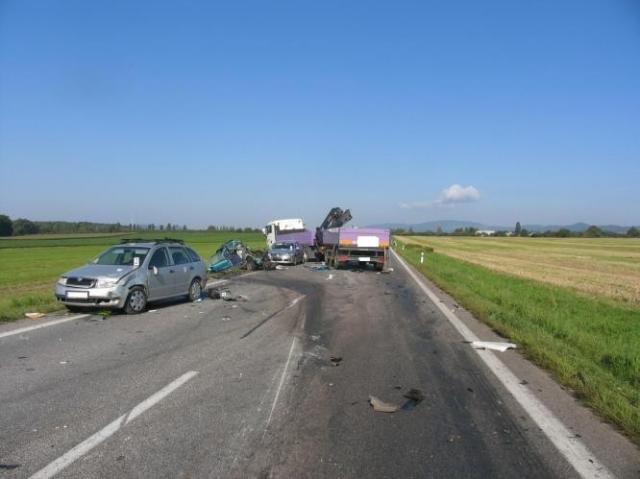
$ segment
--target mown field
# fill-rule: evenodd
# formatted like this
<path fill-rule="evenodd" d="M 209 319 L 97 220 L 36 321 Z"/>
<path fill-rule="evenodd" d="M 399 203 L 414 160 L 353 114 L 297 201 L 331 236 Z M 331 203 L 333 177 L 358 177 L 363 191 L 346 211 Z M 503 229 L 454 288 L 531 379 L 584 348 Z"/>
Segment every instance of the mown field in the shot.
<path fill-rule="evenodd" d="M 454 297 L 459 303 L 502 335 L 516 343 L 520 351 L 539 365 L 551 371 L 557 380 L 569 388 L 588 405 L 640 443 L 640 305 L 638 298 L 640 255 L 640 241 L 633 239 L 554 239 L 512 238 L 395 237 L 399 243 L 397 251 L 429 278 Z M 425 246 L 434 247 L 433 252 L 426 252 L 424 265 L 418 260 Z"/>
<path fill-rule="evenodd" d="M 118 243 L 121 238 L 155 238 L 164 236 L 157 233 L 139 233 L 124 235 L 93 235 L 33 236 L 18 238 L 0 239 L 0 322 L 23 317 L 25 312 L 35 311 L 42 312 L 49 312 L 60 308 L 53 295 L 53 287 L 59 275 L 70 269 L 84 264 L 111 245 Z M 265 243 L 264 236 L 258 233 L 196 232 L 171 232 L 170 237 L 184 240 L 190 245 L 206 260 L 225 241 L 235 238 L 243 240 L 251 247 L 264 248 Z"/>
<path fill-rule="evenodd" d="M 435 237 L 409 236 L 402 239 L 409 244 L 418 244 L 432 247 L 436 252 L 484 266 L 493 270 L 573 289 L 590 295 L 594 294 L 640 305 L 640 239 L 630 238 L 547 238 Z"/>

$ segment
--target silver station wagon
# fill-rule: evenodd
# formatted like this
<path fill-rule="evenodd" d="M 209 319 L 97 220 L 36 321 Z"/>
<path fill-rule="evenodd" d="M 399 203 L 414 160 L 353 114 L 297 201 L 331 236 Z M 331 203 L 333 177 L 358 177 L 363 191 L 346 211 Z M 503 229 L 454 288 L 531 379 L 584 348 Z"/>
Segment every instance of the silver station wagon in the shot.
<path fill-rule="evenodd" d="M 58 300 L 63 303 L 71 310 L 92 307 L 122 309 L 128 314 L 135 314 L 143 311 L 149 301 L 173 298 L 184 296 L 193 302 L 201 297 L 202 289 L 206 286 L 207 274 L 205 262 L 194 250 L 188 247 L 181 240 L 134 240 L 130 239 L 108 249 L 86 265 L 63 274 L 59 279 L 55 287 L 55 294 Z"/>

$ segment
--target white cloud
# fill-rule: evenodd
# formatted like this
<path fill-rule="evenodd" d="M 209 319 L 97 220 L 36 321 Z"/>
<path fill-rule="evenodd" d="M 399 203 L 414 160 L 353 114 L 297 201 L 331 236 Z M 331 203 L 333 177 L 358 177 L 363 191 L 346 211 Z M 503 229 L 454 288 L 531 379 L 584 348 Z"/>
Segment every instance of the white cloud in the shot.
<path fill-rule="evenodd" d="M 465 187 L 457 184 L 454 184 L 442 191 L 439 198 L 435 203 L 443 204 L 464 203 L 477 201 L 480 197 L 480 193 L 475 187 L 470 185 Z"/>
<path fill-rule="evenodd" d="M 479 200 L 480 196 L 478 189 L 471 185 L 467 186 L 463 186 L 456 184 L 454 184 L 443 190 L 435 201 L 427 202 L 403 202 L 399 203 L 399 207 L 406 209 L 423 209 L 442 206 L 451 206 L 460 203 L 467 203 Z"/>

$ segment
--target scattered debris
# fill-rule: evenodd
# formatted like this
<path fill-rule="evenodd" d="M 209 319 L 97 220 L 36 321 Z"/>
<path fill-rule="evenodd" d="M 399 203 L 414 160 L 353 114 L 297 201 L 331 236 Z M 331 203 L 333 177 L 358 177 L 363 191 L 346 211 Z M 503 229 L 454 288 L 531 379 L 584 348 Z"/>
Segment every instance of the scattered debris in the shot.
<path fill-rule="evenodd" d="M 20 356 L 16 359 L 28 359 L 28 356 Z"/>
<path fill-rule="evenodd" d="M 123 455 L 121 455 L 117 457 L 116 460 L 117 461 L 121 461 L 125 459 L 125 456 Z"/>
<path fill-rule="evenodd" d="M 319 340 L 320 338 L 320 336 L 318 335 L 311 335 L 310 339 L 315 342 Z"/>
<path fill-rule="evenodd" d="M 512 343 L 504 342 L 480 341 L 474 341 L 470 343 L 474 349 L 487 349 L 499 351 L 504 352 L 509 349 L 516 349 L 516 345 Z"/>
<path fill-rule="evenodd" d="M 474 389 L 470 387 L 468 387 L 467 390 L 468 392 L 473 393 L 474 393 Z"/>
<path fill-rule="evenodd" d="M 231 318 L 227 316 L 221 318 L 223 322 L 224 321 L 229 321 Z"/>
<path fill-rule="evenodd" d="M 528 383 L 528 381 L 524 379 L 522 380 L 521 380 L 519 384 L 522 385 L 527 385 Z"/>
<path fill-rule="evenodd" d="M 43 318 L 45 315 L 44 313 L 34 312 L 28 312 L 30 313 L 25 313 L 25 316 L 26 318 L 34 320 Z"/>
<path fill-rule="evenodd" d="M 379 399 L 374 396 L 369 396 L 369 401 L 374 410 L 374 411 L 388 413 L 394 413 L 398 411 L 398 406 L 390 403 L 386 403 Z"/>
<path fill-rule="evenodd" d="M 400 390 L 402 389 L 402 386 L 398 385 L 393 387 L 395 388 L 393 389 Z"/>
<path fill-rule="evenodd" d="M 158 312 L 157 311 L 157 309 L 152 309 L 147 311 L 150 313 Z"/>
<path fill-rule="evenodd" d="M 320 265 L 315 265 L 310 267 L 309 269 L 312 271 L 326 271 L 330 269 L 326 264 L 318 264 Z"/>
<path fill-rule="evenodd" d="M 341 361 L 342 361 L 342 357 L 340 357 L 330 356 L 330 360 L 334 367 L 335 366 L 339 366 Z"/>
<path fill-rule="evenodd" d="M 0 464 L 0 470 L 12 470 L 17 468 L 21 466 L 20 464 Z"/>
<path fill-rule="evenodd" d="M 402 410 L 409 411 L 414 409 L 419 403 L 425 399 L 425 395 L 421 390 L 417 389 L 411 389 L 407 392 L 403 396 L 408 399 L 405 403 L 401 408 Z"/>
<path fill-rule="evenodd" d="M 276 265 L 275 268 L 277 270 L 287 270 L 288 268 L 284 266 L 280 265 Z"/>
<path fill-rule="evenodd" d="M 70 362 L 66 361 L 60 361 L 59 364 L 64 365 L 68 364 Z"/>

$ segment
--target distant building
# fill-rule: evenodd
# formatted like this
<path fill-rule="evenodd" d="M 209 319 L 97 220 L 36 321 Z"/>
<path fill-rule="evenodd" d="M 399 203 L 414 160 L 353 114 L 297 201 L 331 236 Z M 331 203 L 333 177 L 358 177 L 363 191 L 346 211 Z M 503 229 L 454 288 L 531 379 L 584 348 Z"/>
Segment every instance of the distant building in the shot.
<path fill-rule="evenodd" d="M 491 236 L 495 235 L 496 231 L 494 230 L 477 230 L 475 233 L 475 235 L 482 236 Z"/>

